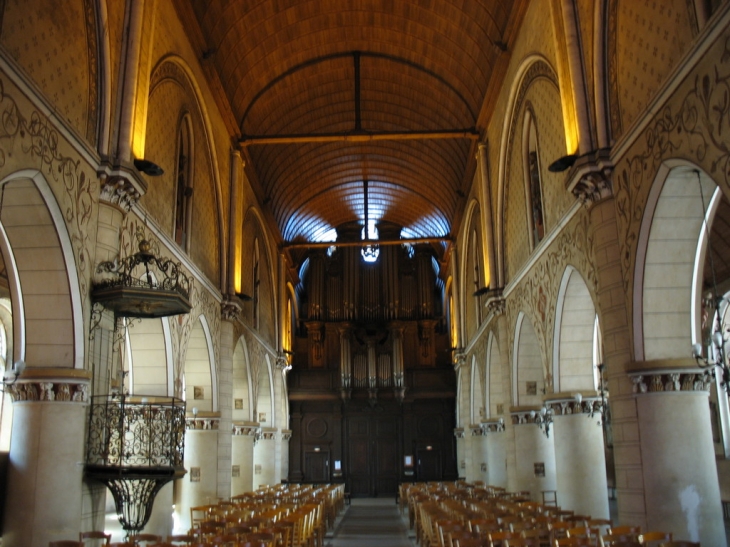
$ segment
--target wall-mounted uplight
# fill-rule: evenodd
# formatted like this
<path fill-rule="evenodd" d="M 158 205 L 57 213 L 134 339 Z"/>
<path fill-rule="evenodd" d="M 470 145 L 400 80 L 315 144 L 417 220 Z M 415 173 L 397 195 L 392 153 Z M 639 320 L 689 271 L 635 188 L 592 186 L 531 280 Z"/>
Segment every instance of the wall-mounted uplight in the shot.
<path fill-rule="evenodd" d="M 143 159 L 135 159 L 134 162 L 135 167 L 141 172 L 149 176 L 160 176 L 164 174 L 164 170 L 158 165 L 151 161 Z"/>

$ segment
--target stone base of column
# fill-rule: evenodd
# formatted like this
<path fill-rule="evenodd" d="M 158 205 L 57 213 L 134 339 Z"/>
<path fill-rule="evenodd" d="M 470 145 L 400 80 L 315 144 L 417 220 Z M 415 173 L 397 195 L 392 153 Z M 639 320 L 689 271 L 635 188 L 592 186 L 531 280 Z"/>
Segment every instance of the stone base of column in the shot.
<path fill-rule="evenodd" d="M 276 447 L 277 443 L 276 438 L 277 432 L 277 428 L 261 428 L 260 437 L 254 448 L 254 471 L 253 484 L 254 490 L 265 485 L 273 485 L 279 483 L 276 479 Z"/>
<path fill-rule="evenodd" d="M 259 433 L 259 424 L 255 422 L 234 422 L 233 428 L 232 447 L 232 463 L 231 496 L 236 496 L 244 493 L 253 491 L 254 469 L 254 444 L 256 435 Z"/>

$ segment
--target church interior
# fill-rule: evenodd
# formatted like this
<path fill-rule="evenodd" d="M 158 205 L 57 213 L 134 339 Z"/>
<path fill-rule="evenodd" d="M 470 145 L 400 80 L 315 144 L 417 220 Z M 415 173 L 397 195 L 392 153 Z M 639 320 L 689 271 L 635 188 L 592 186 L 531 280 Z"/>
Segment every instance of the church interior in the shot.
<path fill-rule="evenodd" d="M 43 547 L 86 530 L 132 529 L 166 536 L 192 528 L 192 508 L 277 486 L 298 489 L 327 484 L 348 498 L 396 498 L 409 483 L 485 485 L 570 511 L 711 546 L 726 546 L 725 518 L 730 516 L 730 3 L 723 0 L 51 0 L 0 0 L 0 363 L 4 371 L 0 413 L 0 534 L 3 547 Z"/>

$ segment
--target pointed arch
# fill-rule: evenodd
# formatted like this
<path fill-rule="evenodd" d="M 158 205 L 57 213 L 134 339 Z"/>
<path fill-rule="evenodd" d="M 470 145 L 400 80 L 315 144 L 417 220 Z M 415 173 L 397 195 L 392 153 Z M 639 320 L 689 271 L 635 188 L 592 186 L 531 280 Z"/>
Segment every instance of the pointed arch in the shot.
<path fill-rule="evenodd" d="M 600 357 L 600 351 L 595 351 L 600 344 L 597 329 L 597 316 L 595 306 L 585 281 L 575 268 L 568 266 L 563 274 L 556 304 L 556 314 L 553 346 L 552 373 L 555 392 L 589 390 L 596 389 L 595 380 L 596 359 Z"/>
<path fill-rule="evenodd" d="M 512 387 L 513 401 L 514 406 L 535 405 L 541 405 L 545 387 L 545 382 L 543 366 L 538 339 L 531 321 L 524 312 L 520 312 L 516 323 L 513 352 L 513 383 Z"/>
<path fill-rule="evenodd" d="M 237 342 L 233 354 L 233 364 L 232 379 L 233 383 L 232 396 L 235 403 L 232 405 L 233 411 L 232 421 L 254 421 L 254 416 L 252 415 L 254 398 L 253 392 L 251 368 L 249 354 L 245 337 L 241 336 Z M 239 398 L 242 401 L 239 409 L 236 402 Z"/>

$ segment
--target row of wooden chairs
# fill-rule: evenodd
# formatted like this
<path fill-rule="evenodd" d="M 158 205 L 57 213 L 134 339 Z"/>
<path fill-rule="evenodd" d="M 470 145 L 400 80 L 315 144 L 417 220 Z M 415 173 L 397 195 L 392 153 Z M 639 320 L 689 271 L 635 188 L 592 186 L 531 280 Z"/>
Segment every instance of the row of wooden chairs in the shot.
<path fill-rule="evenodd" d="M 516 547 L 529 546 L 554 547 L 560 540 L 560 545 L 590 545 L 594 547 L 625 547 L 629 545 L 649 545 L 653 547 L 666 544 L 672 541 L 672 535 L 664 532 L 641 533 L 639 528 L 627 526 L 615 528 L 609 519 L 593 519 L 587 515 L 578 515 L 547 504 L 524 500 L 522 495 L 508 496 L 503 490 L 486 487 L 478 489 L 466 487 L 458 483 L 446 484 L 441 483 L 434 485 L 408 485 L 399 491 L 401 511 L 408 507 L 410 526 L 415 529 L 417 542 L 424 547 Z"/>

